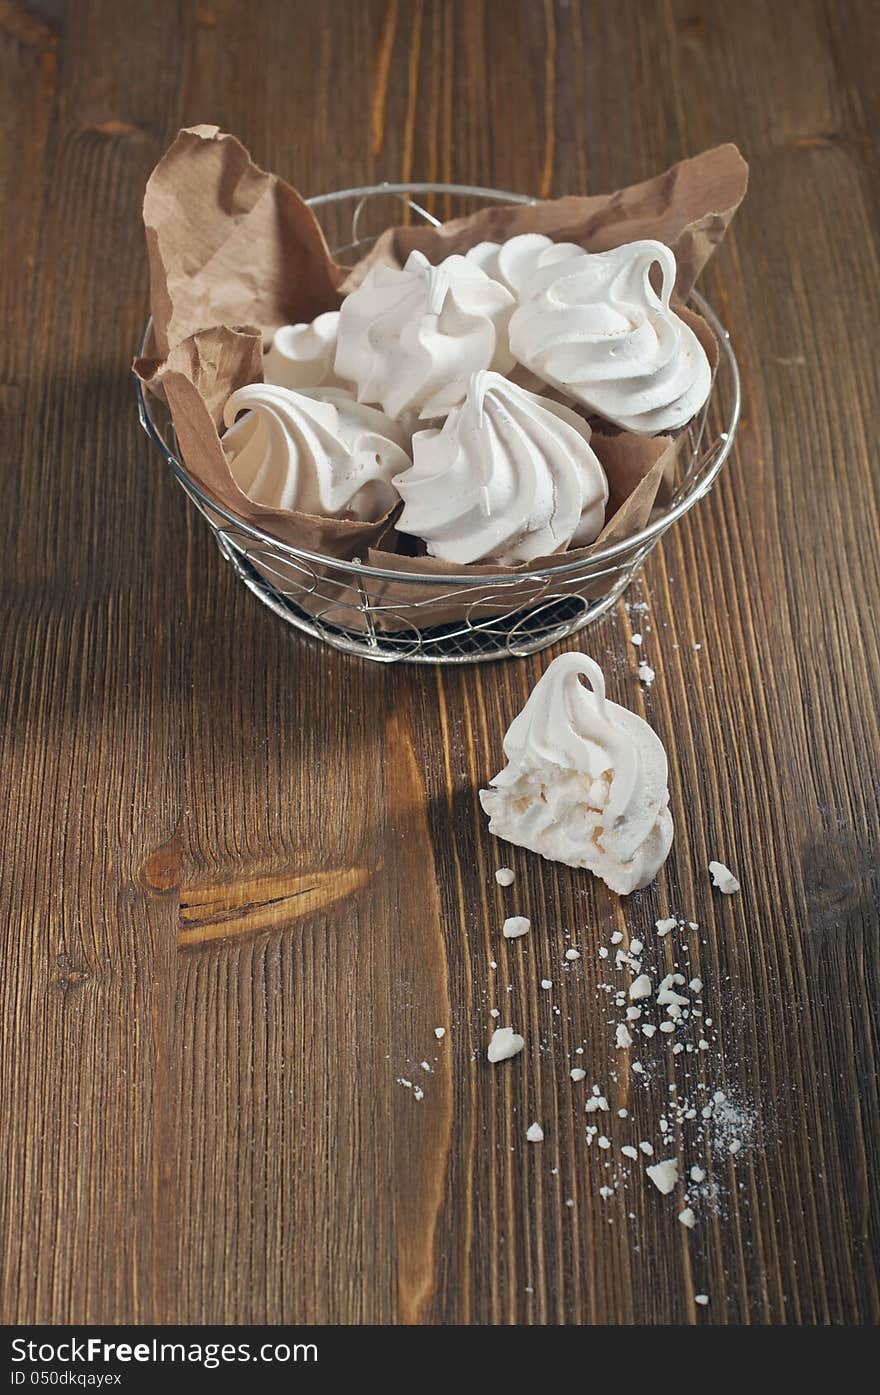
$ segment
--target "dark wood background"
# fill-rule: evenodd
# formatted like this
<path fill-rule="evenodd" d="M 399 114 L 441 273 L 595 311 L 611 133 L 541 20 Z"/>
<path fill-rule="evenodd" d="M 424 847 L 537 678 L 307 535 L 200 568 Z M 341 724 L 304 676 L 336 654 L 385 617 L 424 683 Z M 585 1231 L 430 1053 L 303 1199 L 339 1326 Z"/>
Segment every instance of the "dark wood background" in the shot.
<path fill-rule="evenodd" d="M 843 1323 L 878 1318 L 878 1017 L 878 318 L 877 7 L 868 0 L 621 0 L 320 3 L 4 0 L 0 3 L 3 473 L 1 775 L 2 1315 L 7 1321 Z M 736 1165 L 714 1159 L 731 1201 L 689 1235 L 647 1183 L 601 1200 L 602 1173 L 568 1077 L 573 1045 L 586 1039 L 591 1074 L 607 1082 L 609 1027 L 595 997 L 596 945 L 621 917 L 602 885 L 516 852 L 516 891 L 502 899 L 491 877 L 506 852 L 489 838 L 474 792 L 498 768 L 501 735 L 547 658 L 460 671 L 386 669 L 347 659 L 289 632 L 241 588 L 137 427 L 128 363 L 145 315 L 147 285 L 138 211 L 147 174 L 180 125 L 215 121 L 308 193 L 386 178 L 455 179 L 547 195 L 618 187 L 721 140 L 736 139 L 752 165 L 751 194 L 704 286 L 731 330 L 744 375 L 745 412 L 734 461 L 711 496 L 653 553 L 635 596 L 650 605 L 647 653 L 659 676 L 643 697 L 624 606 L 577 641 L 608 667 L 611 696 L 647 713 L 669 748 L 676 843 L 660 883 L 623 908 L 632 934 L 673 906 L 703 926 L 699 955 L 720 1041 L 711 1069 L 761 1108 L 759 1142 Z M 511 1014 L 533 1049 L 502 1069 L 485 1064 L 494 957 Z M 628 1101 L 641 1136 L 656 1138 L 663 1093 L 631 1090 L 621 1075 L 613 1105 Z M 538 965 L 559 965 L 566 929 L 586 952 L 553 1001 L 536 986 Z M 742 873 L 741 897 L 713 897 L 704 867 L 719 855 Z M 420 1105 L 395 1080 L 426 1055 L 439 1062 Z M 503 905 L 534 918 L 529 942 L 505 947 L 499 933 Z M 541 1149 L 523 1143 L 533 1116 L 548 1130 Z"/>

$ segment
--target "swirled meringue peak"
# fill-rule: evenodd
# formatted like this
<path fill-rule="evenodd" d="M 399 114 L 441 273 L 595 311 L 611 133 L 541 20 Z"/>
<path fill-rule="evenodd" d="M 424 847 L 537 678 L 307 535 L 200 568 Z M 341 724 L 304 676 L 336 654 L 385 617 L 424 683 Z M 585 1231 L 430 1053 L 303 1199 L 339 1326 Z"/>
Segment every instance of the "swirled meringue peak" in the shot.
<path fill-rule="evenodd" d="M 673 840 L 673 826 L 668 807 L 668 762 L 661 741 L 639 716 L 607 700 L 602 672 L 593 659 L 576 651 L 560 655 L 550 664 L 506 734 L 503 745 L 508 764 L 479 795 L 491 833 L 552 860 L 592 871 L 620 896 L 649 884 L 666 860 Z"/>
<path fill-rule="evenodd" d="M 416 409 L 422 419 L 443 416 L 463 400 L 471 373 L 490 368 L 505 372 L 514 365 L 508 346 L 507 325 L 515 302 L 510 292 L 464 256 L 452 255 L 435 267 L 417 250 L 412 251 L 403 269 L 377 265 L 341 304 L 335 373 L 355 384 L 359 401 L 380 403 L 386 413 L 396 418 Z"/>
<path fill-rule="evenodd" d="M 539 268 L 582 255 L 584 251 L 579 245 L 572 243 L 556 243 L 543 234 L 520 234 L 503 243 L 485 242 L 477 244 L 466 253 L 466 259 L 474 261 L 491 277 L 505 285 L 515 296 L 519 296 Z"/>
<path fill-rule="evenodd" d="M 592 541 L 602 528 L 608 495 L 607 477 L 591 446 L 589 424 L 570 408 L 522 389 L 495 372 L 481 371 L 472 375 L 464 403 L 450 412 L 441 428 L 418 432 L 413 438 L 413 466 L 394 480 L 405 506 L 397 528 L 424 540 L 431 555 L 461 565 L 489 559 L 512 565 L 563 550 L 572 542 L 579 545 Z"/>
<path fill-rule="evenodd" d="M 349 389 L 350 384 L 336 376 L 333 365 L 336 353 L 339 311 L 330 311 L 320 315 L 309 324 L 282 325 L 276 332 L 270 346 L 263 359 L 264 378 L 267 383 L 295 390 L 324 386 Z"/>
<path fill-rule="evenodd" d="M 540 377 L 623 429 L 645 435 L 681 428 L 702 408 L 710 392 L 711 370 L 706 353 L 692 330 L 669 306 L 676 275 L 675 254 L 662 243 L 644 239 L 596 255 L 581 251 L 561 260 L 543 252 L 520 291 L 520 303 L 510 322 L 510 345 L 517 359 Z M 650 273 L 656 263 L 662 272 L 659 296 L 651 284 Z"/>
<path fill-rule="evenodd" d="M 349 393 L 331 389 L 300 392 L 269 384 L 252 384 L 233 392 L 224 408 L 225 433 L 223 441 L 233 476 L 241 490 L 257 503 L 319 516 L 336 517 L 347 514 L 364 521 L 378 520 L 395 504 L 397 496 L 390 479 L 409 463 L 402 429 L 376 409 L 355 402 Z"/>

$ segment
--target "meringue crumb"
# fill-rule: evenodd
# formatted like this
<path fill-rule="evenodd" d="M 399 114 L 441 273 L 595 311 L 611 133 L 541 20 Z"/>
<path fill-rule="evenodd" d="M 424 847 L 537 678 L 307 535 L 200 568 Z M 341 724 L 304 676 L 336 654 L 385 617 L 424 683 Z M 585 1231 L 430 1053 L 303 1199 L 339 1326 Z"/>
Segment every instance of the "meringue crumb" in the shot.
<path fill-rule="evenodd" d="M 541 1126 L 538 1122 L 533 1122 L 526 1131 L 526 1138 L 531 1143 L 541 1143 L 544 1139 L 544 1132 Z"/>
<path fill-rule="evenodd" d="M 630 942 L 630 954 L 637 957 L 643 950 L 643 944 L 641 940 L 635 939 Z"/>
<path fill-rule="evenodd" d="M 639 633 L 633 633 L 631 636 L 631 643 L 637 648 L 641 646 L 643 641 L 643 636 Z"/>
<path fill-rule="evenodd" d="M 541 987 L 546 990 L 552 988 L 552 980 L 545 978 L 541 980 Z"/>
<path fill-rule="evenodd" d="M 513 884 L 515 877 L 515 872 L 510 867 L 501 867 L 496 870 L 495 875 L 495 879 L 498 885 L 502 887 L 508 887 Z"/>
<path fill-rule="evenodd" d="M 675 917 L 660 919 L 655 922 L 655 927 L 657 932 L 661 937 L 666 935 L 677 926 L 678 923 Z"/>
<path fill-rule="evenodd" d="M 445 1036 L 446 1032 L 445 1027 L 439 1026 L 434 1028 L 434 1035 L 437 1040 L 441 1040 Z"/>
<path fill-rule="evenodd" d="M 690 1176 L 691 1180 L 698 1184 L 703 1182 L 705 1180 L 706 1174 L 705 1170 L 696 1165 L 691 1167 L 690 1172 Z"/>
<path fill-rule="evenodd" d="M 497 1028 L 494 1032 L 490 1041 L 487 1052 L 488 1060 L 494 1064 L 514 1056 L 522 1051 L 525 1043 L 522 1036 L 514 1032 L 511 1026 Z"/>
<path fill-rule="evenodd" d="M 709 868 L 714 886 L 726 895 L 733 894 L 741 890 L 739 882 L 727 866 L 717 861 L 710 861 Z"/>
<path fill-rule="evenodd" d="M 623 1145 L 621 1148 L 621 1153 L 626 1157 L 637 1160 L 638 1158 L 638 1153 L 635 1147 L 628 1145 Z"/>
<path fill-rule="evenodd" d="M 697 977 L 690 979 L 688 986 L 691 991 L 696 994 L 702 992 L 703 986 L 702 980 Z"/>
<path fill-rule="evenodd" d="M 638 1146 L 641 1151 L 648 1156 L 652 1156 L 654 1152 L 653 1145 L 647 1141 L 641 1141 Z"/>
<path fill-rule="evenodd" d="M 594 1095 L 589 1098 L 585 1105 L 585 1112 L 590 1113 L 598 1111 L 608 1112 L 609 1108 L 608 1102 L 605 1097 L 600 1095 Z"/>
<path fill-rule="evenodd" d="M 629 998 L 634 1001 L 650 997 L 653 990 L 652 982 L 648 975 L 642 973 L 630 984 L 629 991 Z"/>
<path fill-rule="evenodd" d="M 686 1207 L 678 1214 L 678 1220 L 686 1227 L 690 1229 L 694 1228 L 696 1221 L 695 1214 L 691 1207 Z"/>
<path fill-rule="evenodd" d="M 638 667 L 637 674 L 639 681 L 648 687 L 652 684 L 656 676 L 655 670 L 645 662 L 641 662 Z"/>
<path fill-rule="evenodd" d="M 708 1305 L 710 1300 L 708 1295 L 704 1294 L 695 1294 L 695 1302 L 702 1306 Z"/>
<path fill-rule="evenodd" d="M 586 1073 L 582 1068 L 576 1067 L 571 1069 L 570 1073 L 570 1077 L 572 1081 L 578 1082 L 582 1080 L 586 1077 Z"/>
<path fill-rule="evenodd" d="M 496 1008 L 492 1008 L 490 1011 L 490 1015 L 493 1019 L 497 1019 L 500 1015 L 500 1011 Z"/>
<path fill-rule="evenodd" d="M 524 936 L 531 929 L 531 923 L 528 918 L 520 916 L 516 916 L 505 919 L 503 926 L 503 936 L 507 939 L 514 939 Z"/>
<path fill-rule="evenodd" d="M 673 1158 L 656 1163 L 646 1168 L 646 1172 L 648 1176 L 660 1192 L 665 1195 L 670 1193 L 674 1188 L 679 1178 L 677 1160 Z"/>
<path fill-rule="evenodd" d="M 611 934 L 610 941 L 612 945 L 616 945 L 622 942 L 623 938 L 623 933 L 619 931 L 615 931 Z"/>
<path fill-rule="evenodd" d="M 572 962 L 579 960 L 581 956 L 579 951 L 574 948 L 570 948 L 565 951 L 565 959 Z"/>
<path fill-rule="evenodd" d="M 632 1045 L 632 1037 L 625 1023 L 619 1023 L 616 1029 L 616 1046 L 620 1049 L 626 1049 Z"/>

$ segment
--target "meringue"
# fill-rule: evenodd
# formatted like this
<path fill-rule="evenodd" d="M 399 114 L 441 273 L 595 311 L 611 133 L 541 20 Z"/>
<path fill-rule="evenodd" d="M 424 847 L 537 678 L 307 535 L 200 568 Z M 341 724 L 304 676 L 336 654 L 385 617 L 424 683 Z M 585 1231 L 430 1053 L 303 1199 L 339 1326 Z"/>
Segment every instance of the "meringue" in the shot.
<path fill-rule="evenodd" d="M 307 389 L 323 386 L 350 389 L 350 384 L 336 375 L 333 368 L 337 345 L 339 311 L 330 311 L 320 315 L 309 324 L 303 323 L 281 326 L 276 332 L 270 346 L 263 359 L 264 382 L 291 389 Z"/>
<path fill-rule="evenodd" d="M 592 871 L 621 896 L 650 883 L 667 858 L 674 834 L 669 807 L 667 756 L 658 737 L 640 717 L 606 699 L 603 674 L 597 664 L 583 653 L 569 652 L 552 661 L 504 738 L 503 748 L 508 764 L 479 795 L 491 833 L 552 860 Z M 582 685 L 581 678 L 588 678 L 591 689 Z"/>
<path fill-rule="evenodd" d="M 691 328 L 669 307 L 676 276 L 675 254 L 662 243 L 644 239 L 596 255 L 580 251 L 560 260 L 552 248 L 540 253 L 520 293 L 520 303 L 509 323 L 510 346 L 518 361 L 545 380 L 625 430 L 646 434 L 673 430 L 686 424 L 707 401 L 711 385 L 711 368 L 704 349 Z M 651 285 L 650 272 L 655 263 L 660 266 L 662 286 L 659 296 Z"/>
<path fill-rule="evenodd" d="M 494 372 L 478 372 L 472 376 L 463 405 L 450 412 L 442 428 L 420 431 L 412 438 L 413 466 L 393 481 L 405 503 L 397 528 L 424 540 L 431 555 L 460 565 L 491 559 L 506 564 L 525 562 L 593 541 L 603 526 L 608 494 L 607 476 L 590 445 L 590 425 L 573 410 L 521 388 Z"/>
<path fill-rule="evenodd" d="M 332 517 L 348 514 L 365 521 L 379 520 L 398 500 L 390 479 L 409 463 L 403 430 L 376 409 L 359 404 L 347 393 L 327 388 L 318 392 L 298 392 L 269 384 L 254 384 L 240 388 L 229 397 L 223 411 L 227 429 L 223 441 L 233 476 L 242 491 L 255 501 L 273 507 Z"/>
<path fill-rule="evenodd" d="M 463 400 L 471 373 L 484 368 L 507 372 L 515 363 L 508 347 L 507 325 L 515 303 L 510 291 L 490 277 L 474 262 L 454 254 L 435 267 L 417 250 L 412 251 L 403 269 L 378 264 L 343 302 L 340 312 L 335 374 L 354 383 L 359 401 L 379 403 L 394 418 L 416 409 L 423 419 L 442 416 Z"/>
<path fill-rule="evenodd" d="M 543 234 L 520 234 L 503 243 L 485 242 L 477 244 L 466 253 L 466 259 L 475 262 L 492 278 L 499 281 L 516 296 L 521 293 L 540 265 L 545 266 L 584 254 L 584 249 L 576 243 L 557 243 Z"/>

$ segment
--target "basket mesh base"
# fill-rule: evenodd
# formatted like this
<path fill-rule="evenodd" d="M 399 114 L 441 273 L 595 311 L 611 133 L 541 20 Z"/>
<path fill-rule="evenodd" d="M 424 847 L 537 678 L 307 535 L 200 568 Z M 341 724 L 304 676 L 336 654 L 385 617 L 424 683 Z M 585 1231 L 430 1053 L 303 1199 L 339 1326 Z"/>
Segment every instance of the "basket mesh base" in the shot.
<path fill-rule="evenodd" d="M 402 661 L 432 664 L 485 662 L 535 653 L 577 632 L 606 612 L 618 599 L 635 574 L 635 570 L 621 577 L 610 593 L 593 602 L 575 594 L 545 597 L 538 605 L 482 621 L 400 630 L 391 633 L 354 631 L 313 616 L 286 595 L 268 584 L 245 555 L 227 539 L 220 551 L 247 587 L 277 616 L 298 629 L 342 651 L 383 663 Z"/>

